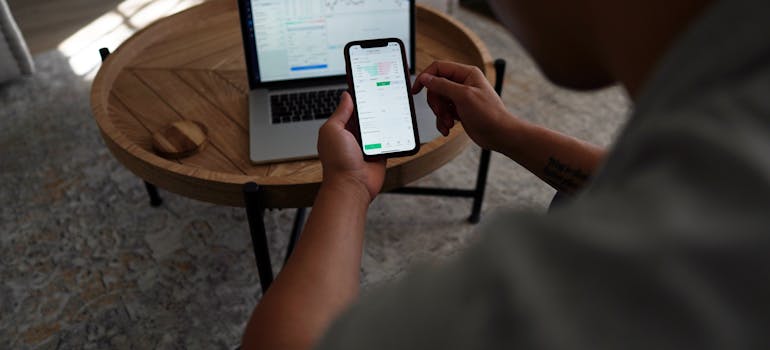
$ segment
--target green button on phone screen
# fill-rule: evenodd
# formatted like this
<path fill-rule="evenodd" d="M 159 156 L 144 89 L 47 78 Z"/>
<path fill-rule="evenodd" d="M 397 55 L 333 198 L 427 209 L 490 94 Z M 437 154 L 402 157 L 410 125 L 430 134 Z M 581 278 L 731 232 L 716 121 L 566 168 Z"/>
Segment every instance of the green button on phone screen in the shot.
<path fill-rule="evenodd" d="M 367 150 L 372 149 L 378 149 L 382 147 L 383 146 L 379 143 L 375 144 L 371 144 L 365 145 L 365 149 Z"/>
<path fill-rule="evenodd" d="M 376 86 L 386 86 L 390 85 L 390 81 L 383 81 L 382 82 L 378 82 L 377 81 Z"/>

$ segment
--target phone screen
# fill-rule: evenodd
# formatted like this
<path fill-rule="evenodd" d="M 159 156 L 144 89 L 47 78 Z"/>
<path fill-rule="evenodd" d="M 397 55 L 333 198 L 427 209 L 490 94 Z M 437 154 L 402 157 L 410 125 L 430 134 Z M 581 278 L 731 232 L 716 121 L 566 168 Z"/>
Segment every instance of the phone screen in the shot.
<path fill-rule="evenodd" d="M 406 78 L 401 46 L 396 42 L 388 42 L 385 46 L 373 47 L 363 47 L 359 44 L 350 46 L 349 51 L 350 67 L 359 123 L 361 142 L 364 154 L 369 156 L 410 151 L 415 149 L 416 145 L 415 133 L 410 103 L 409 87 Z"/>

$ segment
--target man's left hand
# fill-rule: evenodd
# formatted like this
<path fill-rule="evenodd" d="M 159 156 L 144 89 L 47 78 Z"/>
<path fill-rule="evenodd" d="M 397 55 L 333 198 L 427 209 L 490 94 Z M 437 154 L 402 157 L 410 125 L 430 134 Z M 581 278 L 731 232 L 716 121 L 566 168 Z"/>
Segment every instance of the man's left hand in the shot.
<path fill-rule="evenodd" d="M 347 186 L 351 184 L 360 184 L 368 191 L 370 201 L 374 199 L 381 189 L 384 181 L 385 173 L 385 160 L 371 161 L 365 161 L 360 147 L 354 135 L 345 128 L 353 112 L 353 102 L 349 93 L 344 92 L 341 96 L 339 105 L 334 113 L 320 129 L 317 147 L 319 155 L 323 168 L 323 183 L 330 183 L 343 184 Z"/>

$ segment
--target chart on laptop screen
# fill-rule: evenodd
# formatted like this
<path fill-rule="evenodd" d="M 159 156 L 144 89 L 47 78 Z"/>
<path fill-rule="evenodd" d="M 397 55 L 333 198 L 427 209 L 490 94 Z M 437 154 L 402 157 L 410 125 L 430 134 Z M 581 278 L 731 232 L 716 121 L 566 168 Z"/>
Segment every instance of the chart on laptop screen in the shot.
<path fill-rule="evenodd" d="M 393 37 L 400 38 L 405 44 L 408 53 L 410 42 L 409 38 L 410 0 L 252 0 L 252 15 L 259 67 L 260 80 L 264 82 L 337 75 L 345 74 L 343 48 L 349 41 Z"/>

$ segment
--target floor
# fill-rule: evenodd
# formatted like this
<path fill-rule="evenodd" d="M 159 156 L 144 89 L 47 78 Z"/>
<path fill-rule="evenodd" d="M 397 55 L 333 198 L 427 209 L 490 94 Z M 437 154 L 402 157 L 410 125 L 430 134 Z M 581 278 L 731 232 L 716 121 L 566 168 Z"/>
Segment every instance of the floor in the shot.
<path fill-rule="evenodd" d="M 36 53 L 37 74 L 0 88 L 0 178 L 0 349 L 121 349 L 232 348 L 237 344 L 250 311 L 259 299 L 260 293 L 243 209 L 210 205 L 160 190 L 165 204 L 158 208 L 150 208 L 141 181 L 119 164 L 104 146 L 89 110 L 89 80 L 72 66 L 73 53 L 62 49 L 56 40 L 67 39 L 89 25 L 110 0 L 72 0 L 66 1 L 10 0 L 20 24 Z M 451 259 L 477 238 L 476 227 L 465 222 L 471 205 L 466 199 L 381 195 L 375 200 L 368 215 L 362 266 L 362 282 L 365 292 L 401 277 L 417 264 Z M 630 104 L 621 90 L 613 88 L 593 93 L 577 93 L 553 87 L 542 76 L 514 39 L 496 22 L 456 7 L 452 14 L 480 36 L 494 56 L 508 61 L 503 100 L 515 115 L 603 146 L 611 144 L 626 119 Z M 493 153 L 482 217 L 498 209 L 542 215 L 554 191 L 506 157 Z M 471 146 L 446 166 L 417 182 L 421 185 L 467 188 L 474 184 L 479 149 Z M 280 269 L 294 210 L 273 210 L 265 215 L 274 265 Z M 149 8 L 174 8 L 185 0 L 127 0 L 123 9 L 128 15 Z M 85 7 L 81 14 L 72 8 Z M 96 55 L 88 47 L 85 54 Z"/>
<path fill-rule="evenodd" d="M 113 9 L 123 1 L 119 0 L 8 0 L 8 4 L 15 19 L 25 38 L 30 50 L 34 54 L 43 52 L 55 48 L 65 39 L 76 33 L 79 29 Z"/>

